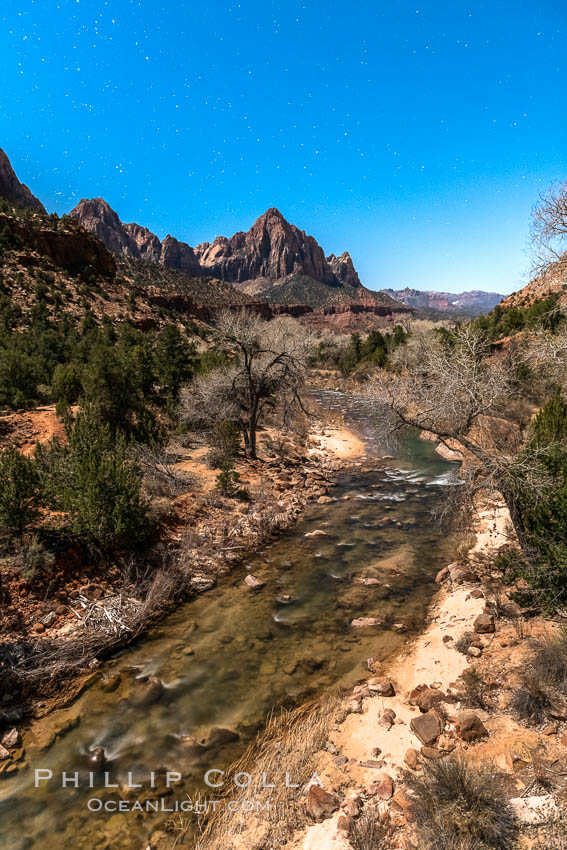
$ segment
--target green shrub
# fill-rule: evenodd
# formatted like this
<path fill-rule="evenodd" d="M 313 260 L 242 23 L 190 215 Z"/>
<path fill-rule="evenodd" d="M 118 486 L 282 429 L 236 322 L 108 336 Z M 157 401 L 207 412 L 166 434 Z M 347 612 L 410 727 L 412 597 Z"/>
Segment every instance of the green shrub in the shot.
<path fill-rule="evenodd" d="M 194 346 L 188 342 L 176 325 L 167 325 L 158 333 L 154 354 L 154 361 L 157 379 L 160 384 L 164 393 L 174 400 L 178 398 L 180 388 L 182 384 L 190 379 L 193 373 L 196 360 L 196 351 Z"/>
<path fill-rule="evenodd" d="M 33 460 L 19 452 L 15 447 L 11 447 L 0 453 L 0 525 L 11 535 L 20 534 L 35 521 L 38 512 L 39 490 L 39 481 L 35 464 Z"/>
<path fill-rule="evenodd" d="M 68 428 L 68 447 L 54 440 L 48 448 L 37 447 L 36 452 L 44 493 L 52 506 L 69 513 L 72 531 L 85 539 L 89 546 L 107 554 L 115 550 L 137 548 L 142 544 L 147 534 L 147 507 L 141 496 L 141 475 L 136 463 L 128 456 L 126 440 L 121 435 L 114 439 L 109 426 L 99 420 L 95 408 L 89 408 L 79 413 L 74 424 Z"/>
<path fill-rule="evenodd" d="M 211 447 L 206 456 L 206 460 L 209 466 L 213 468 L 221 468 L 225 462 L 229 462 L 236 457 L 239 451 L 241 443 L 241 431 L 235 423 L 228 421 L 222 421 L 214 425 L 209 435 L 209 442 Z"/>
<path fill-rule="evenodd" d="M 216 484 L 218 489 L 222 495 L 227 496 L 234 495 L 238 488 L 238 484 L 240 480 L 240 476 L 238 472 L 236 472 L 232 463 L 226 461 L 220 467 L 221 471 L 216 478 Z"/>
<path fill-rule="evenodd" d="M 16 563 L 20 569 L 23 577 L 29 581 L 48 577 L 52 569 L 55 562 L 55 557 L 53 553 L 49 552 L 41 542 L 35 535 L 21 545 L 16 558 Z"/>
<path fill-rule="evenodd" d="M 528 552 L 508 564 L 508 580 L 523 578 L 529 587 L 515 593 L 513 598 L 522 605 L 539 605 L 544 611 L 551 612 L 567 602 L 567 403 L 558 390 L 540 410 L 533 422 L 527 452 L 537 453 L 542 469 L 542 474 L 549 477 L 555 484 L 535 500 L 531 487 L 526 487 L 519 504 Z"/>
<path fill-rule="evenodd" d="M 38 382 L 39 378 L 37 364 L 33 357 L 24 352 L 11 348 L 9 349 L 0 349 L 0 406 L 5 406 L 14 409 L 30 407 L 37 403 L 38 395 Z"/>
<path fill-rule="evenodd" d="M 514 846 L 517 829 L 515 818 L 503 791 L 502 784 L 490 766 L 480 767 L 472 766 L 461 757 L 450 756 L 425 763 L 422 776 L 408 776 L 408 784 L 414 796 L 413 806 L 420 850 L 508 850 Z"/>
<path fill-rule="evenodd" d="M 81 376 L 81 370 L 77 364 L 73 363 L 59 363 L 54 370 L 51 385 L 51 391 L 53 399 L 56 403 L 63 402 L 67 405 L 75 404 L 80 396 L 82 391 Z"/>

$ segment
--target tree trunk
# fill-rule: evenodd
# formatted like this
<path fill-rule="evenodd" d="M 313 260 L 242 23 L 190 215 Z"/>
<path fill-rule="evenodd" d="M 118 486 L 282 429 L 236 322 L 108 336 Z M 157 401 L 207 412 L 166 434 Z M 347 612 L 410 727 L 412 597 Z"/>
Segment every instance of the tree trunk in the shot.
<path fill-rule="evenodd" d="M 530 550 L 527 540 L 526 531 L 520 506 L 515 495 L 507 491 L 506 488 L 501 488 L 501 493 L 508 509 L 512 524 L 522 550 L 526 555 Z"/>
<path fill-rule="evenodd" d="M 250 427 L 249 450 L 249 457 L 254 460 L 257 459 L 257 450 L 256 448 L 257 442 L 256 438 L 257 434 L 256 427 L 256 423 L 252 424 L 251 422 Z"/>

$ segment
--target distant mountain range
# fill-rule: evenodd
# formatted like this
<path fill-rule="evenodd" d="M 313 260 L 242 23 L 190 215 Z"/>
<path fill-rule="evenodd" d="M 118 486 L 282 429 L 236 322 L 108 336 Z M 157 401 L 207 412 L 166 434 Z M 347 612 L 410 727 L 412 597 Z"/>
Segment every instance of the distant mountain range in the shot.
<path fill-rule="evenodd" d="M 422 291 L 406 287 L 401 290 L 385 289 L 380 291 L 409 307 L 417 309 L 433 310 L 444 313 L 455 313 L 475 316 L 490 312 L 493 308 L 503 300 L 504 296 L 500 294 L 478 290 L 467 291 L 458 294 L 445 292 L 431 291 Z"/>
<path fill-rule="evenodd" d="M 333 254 L 327 256 L 314 238 L 287 221 L 278 209 L 271 208 L 258 218 L 247 232 L 239 232 L 228 238 L 220 235 L 211 243 L 206 242 L 194 247 L 169 235 L 162 241 L 142 225 L 122 222 L 103 198 L 82 199 L 70 214 L 86 229 L 95 233 L 108 249 L 116 253 L 160 264 L 193 277 L 205 275 L 225 281 L 258 300 L 271 303 L 304 304 L 312 308 L 330 308 L 334 305 L 352 303 L 403 310 L 400 304 L 385 294 L 371 292 L 362 286 L 348 251 L 337 257 Z"/>
<path fill-rule="evenodd" d="M 363 327 L 376 316 L 393 318 L 396 314 L 427 311 L 438 313 L 477 315 L 488 312 L 502 300 L 502 295 L 478 291 L 457 294 L 409 289 L 373 292 L 362 285 L 349 253 L 326 255 L 316 239 L 286 220 L 279 210 L 273 206 L 257 219 L 249 230 L 229 237 L 219 236 L 211 243 L 205 242 L 194 247 L 169 235 L 162 240 L 141 224 L 123 222 L 104 198 L 82 199 L 70 213 L 82 228 L 95 234 L 107 249 L 115 255 L 142 261 L 174 271 L 192 279 L 216 279 L 235 289 L 234 303 L 241 303 L 243 294 L 255 302 L 301 307 L 332 318 L 332 323 L 348 328 L 355 319 Z M 42 214 L 46 213 L 42 203 L 17 178 L 6 154 L 0 149 L 0 196 Z"/>

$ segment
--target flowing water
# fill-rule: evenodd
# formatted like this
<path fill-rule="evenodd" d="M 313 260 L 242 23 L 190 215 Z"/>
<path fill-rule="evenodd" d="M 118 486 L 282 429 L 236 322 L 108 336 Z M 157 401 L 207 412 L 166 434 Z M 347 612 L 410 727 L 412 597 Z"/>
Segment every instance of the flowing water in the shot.
<path fill-rule="evenodd" d="M 394 653 L 423 622 L 437 570 L 451 559 L 453 544 L 431 517 L 454 478 L 455 466 L 434 455 L 433 446 L 414 437 L 406 439 L 394 458 L 381 459 L 387 448 L 377 440 L 366 404 L 334 392 L 320 392 L 319 402 L 330 409 L 346 409 L 347 421 L 365 437 L 369 452 L 359 470 L 342 476 L 331 491 L 333 503 L 310 506 L 301 522 L 248 560 L 212 590 L 179 608 L 142 640 L 106 663 L 97 680 L 70 706 L 34 724 L 25 737 L 26 759 L 15 777 L 0 779 L 0 846 L 6 850 L 84 848 L 139 850 L 155 825 L 167 817 L 164 813 L 88 811 L 88 800 L 155 799 L 157 794 L 148 789 L 151 771 L 155 771 L 158 797 L 163 791 L 163 770 L 182 772 L 184 783 L 162 799 L 168 807 L 202 785 L 205 770 L 223 767 L 240 754 L 274 707 L 297 704 L 336 685 L 350 685 L 365 675 L 367 657 L 385 658 Z M 361 633 L 349 626 L 353 618 L 376 615 L 384 624 Z M 266 583 L 261 591 L 251 591 L 242 580 L 250 572 Z M 35 769 L 51 770 L 54 778 L 34 787 Z M 96 768 L 90 760 L 96 747 L 103 747 L 106 763 Z M 100 788 L 104 770 L 117 788 Z M 357 584 L 356 577 L 376 578 L 379 584 Z M 142 783 L 143 789 L 128 789 L 128 772 L 132 774 L 129 784 Z M 95 788 L 89 788 L 89 771 L 94 771 Z M 67 773 L 68 787 L 61 787 L 63 770 Z M 78 770 L 79 788 L 73 787 Z"/>

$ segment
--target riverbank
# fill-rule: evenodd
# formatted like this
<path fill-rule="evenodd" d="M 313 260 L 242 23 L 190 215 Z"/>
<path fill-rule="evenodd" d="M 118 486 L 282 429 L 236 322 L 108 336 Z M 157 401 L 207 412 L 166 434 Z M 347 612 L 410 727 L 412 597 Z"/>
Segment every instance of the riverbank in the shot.
<path fill-rule="evenodd" d="M 361 680 L 326 719 L 329 734 L 320 750 L 303 754 L 310 777 L 317 775 L 317 784 L 307 783 L 297 792 L 288 792 L 288 800 L 281 804 L 279 834 L 288 836 L 277 845 L 289 850 L 349 850 L 359 846 L 364 822 L 377 817 L 387 834 L 387 848 L 419 849 L 409 780 L 422 775 L 427 764 L 452 754 L 474 767 L 487 767 L 504 789 L 517 823 L 519 846 L 525 848 L 562 847 L 566 834 L 562 819 L 566 790 L 567 705 L 557 701 L 537 722 L 520 718 L 515 707 L 538 647 L 548 645 L 558 626 L 544 619 L 526 615 L 511 599 L 493 562 L 499 551 L 509 550 L 513 536 L 506 507 L 497 501 L 476 511 L 473 544 L 464 557 L 442 569 L 437 576 L 438 591 L 430 607 L 427 627 L 385 665 L 368 658 L 369 678 Z M 216 850 L 222 846 L 236 850 L 260 850 L 273 835 L 274 814 L 269 818 L 233 816 L 232 821 L 220 817 L 198 846 L 200 850 Z M 297 731 L 297 746 L 301 746 L 301 730 Z M 253 772 L 254 763 L 245 768 Z"/>

